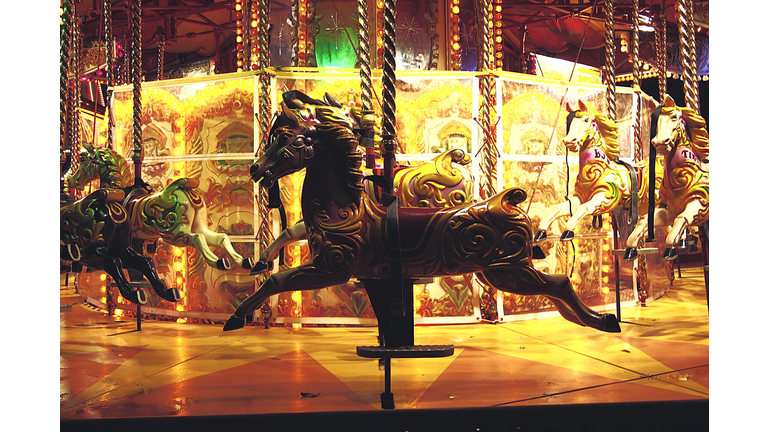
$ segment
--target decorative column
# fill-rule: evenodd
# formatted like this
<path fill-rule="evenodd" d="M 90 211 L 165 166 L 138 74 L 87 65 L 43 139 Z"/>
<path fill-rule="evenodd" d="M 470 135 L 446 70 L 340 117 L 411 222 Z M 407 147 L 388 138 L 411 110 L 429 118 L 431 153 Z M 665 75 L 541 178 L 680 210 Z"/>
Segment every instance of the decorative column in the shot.
<path fill-rule="evenodd" d="M 107 130 L 107 137 L 106 148 L 114 149 L 113 142 L 113 130 L 115 125 L 113 111 L 111 106 L 114 83 L 114 65 L 112 23 L 112 17 L 111 0 L 104 0 L 103 4 L 104 12 L 104 18 L 105 42 L 107 54 L 106 65 L 106 73 L 107 87 L 105 99 L 105 105 L 107 112 L 107 119 L 108 123 Z"/>
<path fill-rule="evenodd" d="M 135 173 L 134 185 L 141 185 L 143 182 L 141 176 L 141 171 L 143 156 L 143 146 L 141 128 L 142 91 L 141 88 L 142 68 L 141 23 L 141 0 L 132 0 L 130 4 L 131 36 L 131 63 L 130 77 L 133 87 L 133 158 Z"/>
<path fill-rule="evenodd" d="M 269 65 L 268 28 L 269 0 L 255 0 L 253 4 L 256 15 L 256 27 L 250 27 L 256 30 L 255 44 L 253 69 L 258 71 L 258 108 L 256 121 L 259 134 L 259 139 L 257 144 L 256 159 L 261 158 L 268 144 L 268 134 L 270 129 L 271 113 L 270 86 L 270 74 L 264 70 Z M 269 198 L 268 191 L 260 187 L 256 193 L 256 208 L 260 223 L 257 236 L 259 247 L 259 253 L 265 250 L 273 241 L 272 228 L 269 223 Z M 257 277 L 257 286 L 261 285 L 268 277 L 268 273 L 263 273 Z M 265 302 L 265 308 L 269 308 L 269 303 Z"/>
<path fill-rule="evenodd" d="M 74 168 L 74 163 L 75 157 L 72 153 L 69 147 L 67 128 L 69 116 L 69 105 L 68 66 L 70 59 L 70 40 L 71 18 L 72 0 L 64 0 L 60 10 L 60 170 L 63 170 L 67 157 L 67 153 L 71 154 L 69 166 Z M 60 186 L 62 194 L 66 191 L 63 180 Z M 63 176 L 64 172 L 60 172 L 60 176 Z"/>
<path fill-rule="evenodd" d="M 383 79 L 382 112 L 383 116 L 382 127 L 382 138 L 384 173 L 387 183 L 382 189 L 391 194 L 394 175 L 395 153 L 397 148 L 395 124 L 395 98 L 396 94 L 395 83 L 395 73 L 396 37 L 395 33 L 396 13 L 395 0 L 384 0 L 383 49 L 382 55 L 383 59 Z"/>
<path fill-rule="evenodd" d="M 616 101 L 615 57 L 614 4 L 614 0 L 606 0 L 604 7 L 606 16 L 605 21 L 605 54 L 606 54 L 604 71 L 605 83 L 607 86 L 606 92 L 607 110 L 607 115 L 609 119 L 615 122 L 617 114 Z"/>
<path fill-rule="evenodd" d="M 695 44 L 695 34 L 692 19 L 693 13 L 692 0 L 678 0 L 677 6 L 678 16 L 678 25 L 680 41 L 680 47 L 683 66 L 683 75 L 685 99 L 687 108 L 694 109 L 698 114 L 700 110 L 699 105 L 696 57 Z"/>

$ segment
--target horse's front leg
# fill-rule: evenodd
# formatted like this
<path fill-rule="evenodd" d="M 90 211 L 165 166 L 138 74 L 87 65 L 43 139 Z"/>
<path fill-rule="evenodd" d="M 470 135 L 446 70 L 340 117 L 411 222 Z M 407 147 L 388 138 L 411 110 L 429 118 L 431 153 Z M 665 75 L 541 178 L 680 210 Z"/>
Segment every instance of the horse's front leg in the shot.
<path fill-rule="evenodd" d="M 305 222 L 301 221 L 283 230 L 280 234 L 261 254 L 258 261 L 251 270 L 250 275 L 256 275 L 272 269 L 272 263 L 277 257 L 281 249 L 287 245 L 307 237 Z"/>
<path fill-rule="evenodd" d="M 609 204 L 609 201 L 604 192 L 598 192 L 590 200 L 578 206 L 575 210 L 572 217 L 570 217 L 566 224 L 566 229 L 561 237 L 562 241 L 572 240 L 574 236 L 573 232 L 583 218 L 589 215 L 595 215 L 596 210 L 601 206 Z"/>
<path fill-rule="evenodd" d="M 579 209 L 581 205 L 581 200 L 577 197 L 574 196 L 568 201 L 563 202 L 547 209 L 544 217 L 539 224 L 540 230 L 535 237 L 535 241 L 539 241 L 546 238 L 546 232 L 550 230 L 550 227 L 555 220 L 565 216 L 569 216 Z"/>
<path fill-rule="evenodd" d="M 190 232 L 194 234 L 202 235 L 204 242 L 200 239 L 198 240 L 200 245 L 208 249 L 210 245 L 223 248 L 234 264 L 244 269 L 249 270 L 253 267 L 254 263 L 252 258 L 244 258 L 234 249 L 229 238 L 226 234 L 213 231 L 208 226 L 207 208 L 204 205 L 199 207 L 188 207 L 187 212 L 188 220 L 192 221 L 190 228 Z M 232 266 L 224 259 L 220 259 L 216 258 L 213 265 L 222 270 L 229 270 Z M 206 261 L 210 262 L 209 257 L 206 257 Z M 215 255 L 211 251 L 211 255 Z"/>
<path fill-rule="evenodd" d="M 311 260 L 299 266 L 282 271 L 272 275 L 251 295 L 242 302 L 224 326 L 224 332 L 244 327 L 246 318 L 262 305 L 270 296 L 288 291 L 314 290 L 342 284 L 348 281 L 352 274 L 348 272 L 333 274 L 318 269 Z"/>
<path fill-rule="evenodd" d="M 648 234 L 648 221 L 647 217 L 639 219 L 637 224 L 634 229 L 630 234 L 626 242 L 626 248 L 624 257 L 624 261 L 629 262 L 635 260 L 638 256 L 637 247 L 641 239 Z M 666 227 L 671 223 L 669 208 L 656 208 L 654 215 L 654 227 Z"/>
<path fill-rule="evenodd" d="M 704 207 L 699 200 L 695 200 L 688 203 L 685 209 L 678 215 L 674 219 L 666 234 L 665 242 L 667 246 L 663 254 L 663 259 L 669 261 L 674 260 L 678 255 L 676 247 L 685 229 L 693 225 L 694 218 L 704 210 Z"/>

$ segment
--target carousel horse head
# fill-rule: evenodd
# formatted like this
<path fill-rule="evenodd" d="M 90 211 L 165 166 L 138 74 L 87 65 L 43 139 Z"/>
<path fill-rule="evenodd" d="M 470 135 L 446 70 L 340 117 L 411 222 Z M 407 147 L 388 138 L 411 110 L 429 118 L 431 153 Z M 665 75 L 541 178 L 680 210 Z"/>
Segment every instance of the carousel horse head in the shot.
<path fill-rule="evenodd" d="M 597 112 L 586 105 L 583 101 L 579 100 L 577 107 L 567 103 L 567 109 L 569 113 L 566 119 L 566 137 L 563 138 L 563 143 L 571 152 L 579 152 L 597 144 L 602 143 L 603 150 L 612 161 L 619 155 L 618 140 L 618 128 L 616 124 L 603 114 Z"/>
<path fill-rule="evenodd" d="M 97 178 L 101 179 L 102 186 L 119 188 L 125 186 L 130 183 L 130 174 L 129 169 L 123 158 L 113 151 L 109 149 L 95 148 L 91 143 L 83 143 L 83 149 L 79 155 L 79 162 L 76 168 L 65 175 L 64 180 L 67 187 L 74 189 L 81 189 L 88 183 Z"/>
<path fill-rule="evenodd" d="M 337 175 L 348 171 L 359 172 L 362 157 L 357 150 L 358 142 L 353 132 L 357 122 L 352 112 L 343 106 L 330 95 L 326 94 L 323 101 L 317 100 L 296 91 L 284 93 L 281 105 L 282 113 L 277 117 L 270 131 L 269 141 L 264 153 L 250 168 L 250 175 L 254 182 L 261 181 L 262 187 L 269 188 L 280 178 L 308 167 L 318 162 L 333 165 L 326 167 Z M 357 182 L 345 182 L 359 194 L 362 190 L 362 186 L 352 185 Z M 340 157 L 333 157 L 338 152 L 345 153 Z"/>
<path fill-rule="evenodd" d="M 690 146 L 692 150 L 700 160 L 705 160 L 708 156 L 708 136 L 705 120 L 692 109 L 685 107 L 678 107 L 669 95 L 664 95 L 663 103 L 652 111 L 651 128 L 651 144 L 662 154 L 674 153 L 674 148 L 680 145 Z"/>

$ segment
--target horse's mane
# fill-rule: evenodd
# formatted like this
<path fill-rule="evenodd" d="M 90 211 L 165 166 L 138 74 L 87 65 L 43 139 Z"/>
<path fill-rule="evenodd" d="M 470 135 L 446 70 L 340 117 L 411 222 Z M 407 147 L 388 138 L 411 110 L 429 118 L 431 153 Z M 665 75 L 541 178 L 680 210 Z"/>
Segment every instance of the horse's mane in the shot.
<path fill-rule="evenodd" d="M 100 153 L 99 157 L 104 162 L 104 166 L 107 171 L 106 177 L 102 180 L 102 184 L 117 188 L 123 188 L 129 186 L 132 182 L 132 180 L 129 166 L 124 158 L 114 150 L 107 148 L 100 148 L 95 150 L 95 151 Z"/>
<path fill-rule="evenodd" d="M 330 153 L 327 159 L 330 163 L 337 163 L 341 166 L 331 168 L 340 170 L 343 174 L 344 184 L 346 191 L 351 199 L 358 202 L 363 191 L 363 175 L 360 169 L 362 162 L 362 155 L 358 152 L 357 148 L 359 144 L 353 132 L 348 128 L 342 125 L 331 122 L 324 122 L 316 125 L 317 137 L 317 142 L 321 142 L 324 149 Z"/>
<path fill-rule="evenodd" d="M 582 118 L 587 115 L 591 115 L 595 117 L 596 122 L 598 129 L 603 141 L 604 149 L 603 149 L 610 160 L 616 160 L 620 155 L 618 136 L 618 127 L 616 123 L 608 118 L 605 114 L 600 113 L 590 108 L 589 112 L 577 111 L 570 114 L 575 114 L 575 117 Z"/>
<path fill-rule="evenodd" d="M 706 128 L 706 122 L 703 117 L 696 113 L 692 108 L 682 107 L 680 109 L 685 122 L 692 149 L 698 158 L 702 160 L 708 158 L 709 152 L 709 141 L 708 132 Z"/>

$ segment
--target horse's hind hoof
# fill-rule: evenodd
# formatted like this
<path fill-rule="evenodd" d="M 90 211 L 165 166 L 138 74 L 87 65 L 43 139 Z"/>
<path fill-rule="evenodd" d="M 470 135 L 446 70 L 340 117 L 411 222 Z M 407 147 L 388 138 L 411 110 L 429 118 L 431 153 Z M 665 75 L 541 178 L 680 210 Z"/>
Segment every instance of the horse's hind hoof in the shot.
<path fill-rule="evenodd" d="M 145 305 L 147 302 L 147 295 L 144 289 L 140 288 L 131 292 L 127 295 L 122 295 L 125 299 L 135 304 L 141 305 Z"/>
<path fill-rule="evenodd" d="M 236 316 L 237 315 L 232 315 L 224 326 L 223 331 L 229 331 L 239 329 L 245 327 L 245 318 L 241 318 Z"/>
<path fill-rule="evenodd" d="M 252 267 L 250 273 L 250 275 L 256 275 L 272 270 L 274 265 L 272 261 L 267 262 L 257 261 Z"/>
<path fill-rule="evenodd" d="M 663 256 L 663 260 L 668 261 L 672 261 L 678 257 L 678 253 L 676 248 L 672 247 L 673 248 L 668 248 L 664 250 Z"/>
<path fill-rule="evenodd" d="M 227 271 L 232 269 L 232 266 L 231 262 L 228 258 L 224 257 L 218 260 L 216 264 L 217 269 Z"/>
<path fill-rule="evenodd" d="M 624 258 L 623 258 L 625 262 L 629 262 L 633 261 L 638 258 L 638 253 L 636 248 L 630 247 L 625 250 Z"/>
<path fill-rule="evenodd" d="M 573 240 L 575 236 L 574 232 L 570 230 L 566 230 L 561 234 L 560 241 L 562 242 L 571 241 Z"/>
<path fill-rule="evenodd" d="M 81 255 L 79 247 L 75 244 L 71 243 L 70 244 L 62 245 L 60 252 L 60 258 L 65 261 L 76 262 L 81 259 Z"/>
<path fill-rule="evenodd" d="M 252 257 L 247 257 L 242 260 L 242 268 L 245 270 L 251 270 L 254 266 L 254 261 Z"/>
<path fill-rule="evenodd" d="M 536 245 L 533 245 L 532 250 L 532 259 L 545 259 L 546 257 L 545 253 L 543 251 L 540 246 Z"/>
<path fill-rule="evenodd" d="M 611 314 L 605 314 L 603 320 L 603 331 L 607 332 L 616 333 L 620 333 L 621 329 L 618 321 L 615 315 Z"/>
<path fill-rule="evenodd" d="M 544 230 L 539 230 L 534 237 L 533 241 L 535 242 L 539 242 L 547 239 L 547 232 Z"/>
<path fill-rule="evenodd" d="M 158 297 L 159 296 L 164 299 L 171 302 L 177 302 L 181 300 L 181 297 L 178 289 L 176 288 L 170 288 L 165 291 L 166 292 L 158 293 Z"/>

